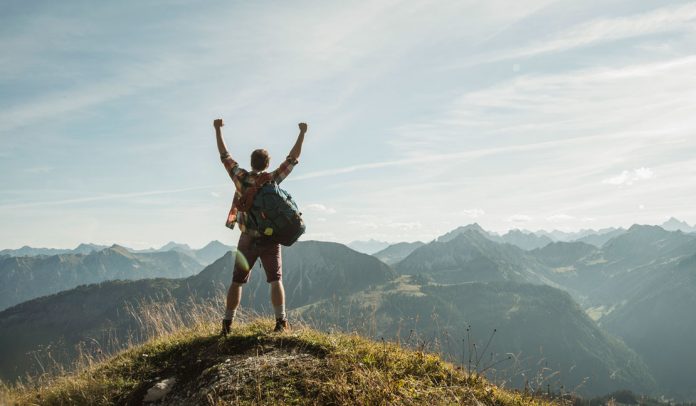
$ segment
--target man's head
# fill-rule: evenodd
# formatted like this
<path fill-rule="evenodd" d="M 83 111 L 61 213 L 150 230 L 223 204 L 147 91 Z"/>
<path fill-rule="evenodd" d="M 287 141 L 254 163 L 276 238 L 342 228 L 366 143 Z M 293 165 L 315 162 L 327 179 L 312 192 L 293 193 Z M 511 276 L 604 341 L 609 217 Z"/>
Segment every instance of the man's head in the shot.
<path fill-rule="evenodd" d="M 270 160 L 270 156 L 267 150 L 263 149 L 257 149 L 252 152 L 251 157 L 251 166 L 253 170 L 258 171 L 262 171 L 269 167 Z"/>

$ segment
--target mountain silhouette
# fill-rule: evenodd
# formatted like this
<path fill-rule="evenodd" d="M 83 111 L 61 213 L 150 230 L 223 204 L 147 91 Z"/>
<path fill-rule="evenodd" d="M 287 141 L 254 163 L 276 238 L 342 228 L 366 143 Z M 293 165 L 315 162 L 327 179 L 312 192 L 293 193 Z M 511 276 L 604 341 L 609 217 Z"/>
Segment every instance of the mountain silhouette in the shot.
<path fill-rule="evenodd" d="M 123 247 L 115 245 L 99 251 L 94 251 L 87 255 L 70 253 L 52 256 L 3 257 L 0 261 L 0 310 L 33 298 L 55 293 L 81 285 L 119 279 L 135 280 L 139 279 L 161 277 L 177 278 L 193 275 L 203 268 L 198 262 L 186 255 L 173 251 L 153 253 L 132 253 Z"/>
<path fill-rule="evenodd" d="M 394 265 L 405 258 L 412 253 L 416 249 L 426 244 L 422 242 L 418 241 L 413 243 L 405 242 L 399 243 L 391 245 L 384 249 L 372 255 L 384 262 L 389 265 Z"/>

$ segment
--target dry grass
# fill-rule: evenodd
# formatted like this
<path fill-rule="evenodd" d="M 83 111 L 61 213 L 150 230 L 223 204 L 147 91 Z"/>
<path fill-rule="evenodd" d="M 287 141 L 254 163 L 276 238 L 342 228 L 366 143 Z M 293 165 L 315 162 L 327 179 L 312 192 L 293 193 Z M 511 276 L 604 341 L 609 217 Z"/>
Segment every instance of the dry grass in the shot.
<path fill-rule="evenodd" d="M 218 336 L 218 313 L 215 306 L 192 303 L 185 312 L 168 303 L 148 303 L 131 310 L 151 339 L 144 344 L 130 348 L 100 362 L 90 359 L 83 361 L 75 372 L 54 376 L 47 376 L 0 390 L 0 401 L 9 404 L 84 405 L 138 404 L 149 387 L 165 377 L 176 377 L 177 383 L 167 402 L 210 404 L 462 404 L 521 405 L 548 404 L 545 400 L 498 388 L 481 377 L 469 375 L 430 353 L 405 349 L 394 343 L 373 341 L 354 334 L 322 333 L 303 325 L 297 325 L 291 334 L 271 334 L 272 320 L 247 316 L 248 321 L 235 326 L 233 334 L 225 338 Z"/>

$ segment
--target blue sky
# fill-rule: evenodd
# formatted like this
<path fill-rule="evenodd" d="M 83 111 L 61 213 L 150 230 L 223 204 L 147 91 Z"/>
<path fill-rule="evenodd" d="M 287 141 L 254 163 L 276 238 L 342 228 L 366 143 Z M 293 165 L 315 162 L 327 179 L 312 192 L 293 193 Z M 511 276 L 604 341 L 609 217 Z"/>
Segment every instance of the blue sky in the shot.
<path fill-rule="evenodd" d="M 300 164 L 284 184 L 303 209 L 309 229 L 306 238 L 339 241 L 374 238 L 390 241 L 428 240 L 455 227 L 476 221 L 491 230 L 556 228 L 567 230 L 660 223 L 672 215 L 696 224 L 696 114 L 696 2 L 642 1 L 411 1 L 301 2 L 87 1 L 4 1 L 0 5 L 0 247 L 14 248 L 27 244 L 34 246 L 73 247 L 80 242 L 119 243 L 141 249 L 174 240 L 200 246 L 215 238 L 233 245 L 238 235 L 222 225 L 234 191 L 217 157 L 211 120 L 222 116 L 230 153 L 245 164 L 252 149 L 266 147 L 277 162 L 292 148 L 299 120 L 310 125 Z"/>

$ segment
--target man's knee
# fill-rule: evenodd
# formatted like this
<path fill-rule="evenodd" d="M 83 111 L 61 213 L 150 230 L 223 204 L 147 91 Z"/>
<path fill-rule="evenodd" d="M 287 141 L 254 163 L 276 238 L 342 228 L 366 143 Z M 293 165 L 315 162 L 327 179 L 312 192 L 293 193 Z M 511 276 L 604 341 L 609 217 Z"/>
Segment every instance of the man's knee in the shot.
<path fill-rule="evenodd" d="M 278 275 L 271 275 L 271 276 L 267 278 L 267 282 L 272 288 L 278 286 L 282 287 L 282 276 Z"/>
<path fill-rule="evenodd" d="M 242 285 L 248 282 L 250 276 L 250 272 L 245 271 L 238 267 L 235 267 L 233 273 L 232 282 L 233 284 Z"/>

